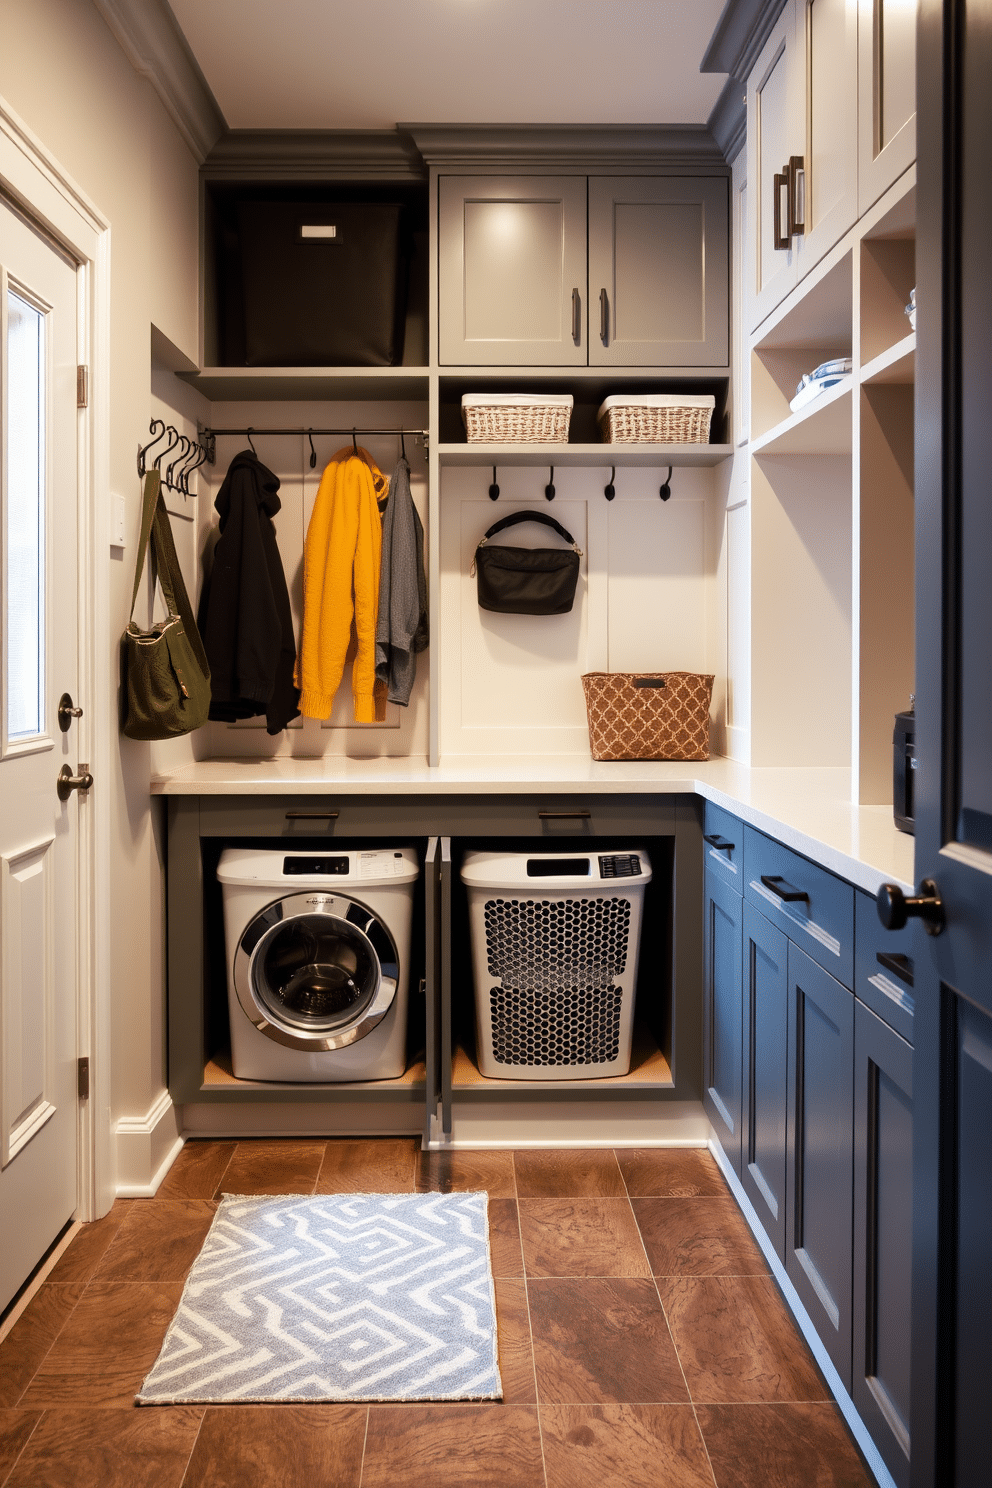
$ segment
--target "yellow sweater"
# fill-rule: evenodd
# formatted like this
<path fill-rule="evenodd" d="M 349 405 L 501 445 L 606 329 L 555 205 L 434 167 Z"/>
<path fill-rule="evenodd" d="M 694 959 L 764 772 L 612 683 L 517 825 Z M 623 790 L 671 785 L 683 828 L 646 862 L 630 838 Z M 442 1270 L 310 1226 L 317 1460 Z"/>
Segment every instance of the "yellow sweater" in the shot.
<path fill-rule="evenodd" d="M 337 452 L 323 473 L 306 536 L 304 551 L 302 632 L 296 667 L 296 683 L 301 688 L 300 708 L 305 717 L 326 719 L 342 677 L 354 626 L 357 645 L 352 674 L 355 722 L 375 722 L 375 640 L 381 553 L 381 522 L 376 498 L 387 482 L 366 451 L 347 447 Z"/>

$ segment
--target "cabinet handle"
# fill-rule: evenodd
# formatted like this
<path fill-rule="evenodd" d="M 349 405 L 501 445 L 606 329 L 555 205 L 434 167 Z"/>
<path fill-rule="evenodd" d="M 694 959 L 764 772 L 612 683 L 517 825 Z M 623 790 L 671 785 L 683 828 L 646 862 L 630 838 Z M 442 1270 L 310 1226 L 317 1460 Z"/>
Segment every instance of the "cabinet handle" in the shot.
<path fill-rule="evenodd" d="M 600 292 L 600 337 L 604 346 L 608 344 L 609 324 L 609 308 L 608 297 L 606 289 L 602 288 Z"/>
<path fill-rule="evenodd" d="M 587 809 L 576 809 L 574 810 L 539 810 L 537 814 L 539 819 L 546 820 L 587 819 L 591 818 L 591 811 Z"/>
<path fill-rule="evenodd" d="M 723 838 L 717 834 L 709 835 L 704 834 L 704 841 L 709 844 L 718 851 L 726 850 L 733 851 L 735 844 L 728 840 Z"/>
<path fill-rule="evenodd" d="M 904 954 L 898 953 L 876 952 L 876 958 L 878 963 L 911 988 L 914 988 L 914 963 L 912 958 Z"/>
<path fill-rule="evenodd" d="M 574 343 L 578 345 L 581 340 L 581 300 L 580 293 L 578 288 L 573 288 L 572 293 L 572 338 Z"/>
<path fill-rule="evenodd" d="M 773 245 L 775 250 L 789 249 L 790 239 L 787 233 L 783 234 L 782 223 L 782 195 L 784 190 L 788 194 L 788 174 L 787 169 L 782 173 L 776 173 L 773 178 L 774 195 L 773 200 Z"/>
<path fill-rule="evenodd" d="M 805 163 L 804 156 L 790 156 L 788 168 L 788 233 L 790 238 L 794 235 L 802 236 L 805 232 Z M 802 195 L 802 206 L 800 210 L 800 191 Z"/>
<path fill-rule="evenodd" d="M 781 875 L 761 875 L 761 883 L 783 902 L 809 901 L 809 896 L 806 892 L 796 888 L 790 884 Z"/>
<path fill-rule="evenodd" d="M 339 814 L 338 810 L 321 812 L 294 810 L 285 813 L 285 820 L 334 820 L 338 818 Z"/>

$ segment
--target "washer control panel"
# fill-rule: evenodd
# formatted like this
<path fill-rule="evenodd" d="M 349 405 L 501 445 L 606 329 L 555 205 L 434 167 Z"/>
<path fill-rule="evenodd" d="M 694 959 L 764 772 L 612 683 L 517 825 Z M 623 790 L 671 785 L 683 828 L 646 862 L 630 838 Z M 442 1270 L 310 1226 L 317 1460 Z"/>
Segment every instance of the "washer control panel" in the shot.
<path fill-rule="evenodd" d="M 599 862 L 601 879 L 612 879 L 636 876 L 641 873 L 641 867 L 640 860 L 637 854 L 616 854 L 599 856 Z"/>
<path fill-rule="evenodd" d="M 286 855 L 283 861 L 283 873 L 287 876 L 309 876 L 314 875 L 347 876 L 349 872 L 349 859 L 347 855 L 322 856 Z"/>

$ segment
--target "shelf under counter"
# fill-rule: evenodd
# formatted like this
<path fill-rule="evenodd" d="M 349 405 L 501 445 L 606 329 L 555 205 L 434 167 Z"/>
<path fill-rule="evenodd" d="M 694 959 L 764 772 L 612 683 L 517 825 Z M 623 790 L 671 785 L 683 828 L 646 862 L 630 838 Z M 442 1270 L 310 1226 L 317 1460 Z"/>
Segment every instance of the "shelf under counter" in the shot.
<path fill-rule="evenodd" d="M 360 1096 L 374 1095 L 376 1099 L 386 1102 L 418 1101 L 423 1099 L 426 1083 L 425 1061 L 422 1054 L 411 1062 L 401 1076 L 389 1079 L 366 1081 L 315 1083 L 245 1080 L 234 1077 L 229 1049 L 217 1050 L 205 1065 L 202 1085 L 197 1099 L 240 1100 L 270 1099 L 276 1101 L 294 1101 L 349 1102 Z"/>
<path fill-rule="evenodd" d="M 647 1029 L 635 1025 L 630 1069 L 626 1074 L 563 1080 L 493 1078 L 482 1074 L 472 1054 L 461 1044 L 456 1045 L 452 1063 L 452 1096 L 481 1096 L 503 1098 L 525 1098 L 530 1092 L 582 1094 L 594 1095 L 598 1091 L 636 1093 L 670 1091 L 674 1089 L 674 1082 L 669 1062 Z"/>

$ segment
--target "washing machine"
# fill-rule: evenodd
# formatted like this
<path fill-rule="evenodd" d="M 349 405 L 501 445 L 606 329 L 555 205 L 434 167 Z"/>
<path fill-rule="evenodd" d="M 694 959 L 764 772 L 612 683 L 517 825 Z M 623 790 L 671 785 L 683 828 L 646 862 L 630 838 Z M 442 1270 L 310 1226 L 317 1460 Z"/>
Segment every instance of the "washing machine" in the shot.
<path fill-rule="evenodd" d="M 233 1074 L 236 1078 L 280 1082 L 326 1083 L 396 1078 L 405 1070 L 409 959 L 413 893 L 420 866 L 412 848 L 303 852 L 283 849 L 228 848 L 222 852 L 217 871 L 223 899 Z"/>

